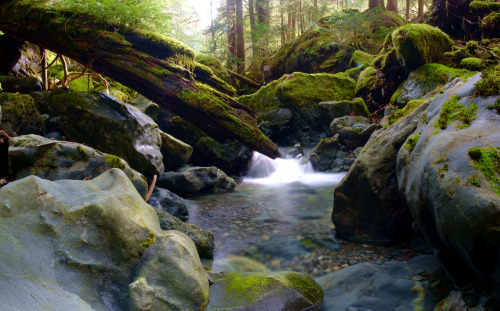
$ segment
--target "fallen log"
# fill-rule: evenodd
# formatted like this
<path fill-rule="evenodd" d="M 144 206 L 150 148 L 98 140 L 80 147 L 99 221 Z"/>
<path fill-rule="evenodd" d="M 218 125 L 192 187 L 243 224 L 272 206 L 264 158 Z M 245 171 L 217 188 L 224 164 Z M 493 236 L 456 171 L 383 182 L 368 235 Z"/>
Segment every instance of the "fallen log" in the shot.
<path fill-rule="evenodd" d="M 60 10 L 56 8 L 29 2 L 0 0 L 0 30 L 13 36 L 23 39 L 60 54 L 64 55 L 90 67 L 95 71 L 111 78 L 135 90 L 162 107 L 184 118 L 205 132 L 213 138 L 220 141 L 234 137 L 248 147 L 272 158 L 276 158 L 280 155 L 276 145 L 258 129 L 256 121 L 250 114 L 251 110 L 228 96 L 194 79 L 194 51 L 180 42 L 157 34 L 146 33 L 120 25 L 108 24 L 89 15 Z"/>

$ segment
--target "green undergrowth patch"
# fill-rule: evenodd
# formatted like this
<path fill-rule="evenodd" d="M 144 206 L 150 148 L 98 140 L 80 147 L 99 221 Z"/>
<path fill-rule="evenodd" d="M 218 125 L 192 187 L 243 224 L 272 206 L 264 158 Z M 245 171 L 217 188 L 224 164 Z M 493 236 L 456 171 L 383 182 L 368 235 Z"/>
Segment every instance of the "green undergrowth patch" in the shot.
<path fill-rule="evenodd" d="M 125 169 L 125 166 L 120 158 L 116 156 L 112 155 L 107 155 L 104 157 L 104 161 L 110 165 L 110 167 L 114 168 Z"/>
<path fill-rule="evenodd" d="M 495 109 L 499 115 L 500 113 L 500 97 L 498 97 L 495 103 L 496 104 L 490 105 L 489 106 L 488 104 L 487 109 Z"/>
<path fill-rule="evenodd" d="M 409 151 L 411 154 L 414 149 L 421 135 L 421 132 L 410 137 L 405 145 L 405 146 Z"/>
<path fill-rule="evenodd" d="M 434 126 L 440 129 L 446 129 L 450 123 L 456 120 L 460 120 L 461 124 L 457 125 L 457 129 L 464 129 L 469 127 L 472 121 L 476 119 L 477 105 L 471 102 L 466 105 L 462 105 L 458 103 L 460 101 L 460 97 L 455 95 L 448 101 L 443 104 L 439 118 L 436 122 Z"/>
<path fill-rule="evenodd" d="M 36 108 L 34 99 L 30 95 L 24 94 L 19 94 L 3 92 L 0 95 L 0 105 L 2 110 L 6 113 L 8 112 L 18 117 L 36 112 Z"/>
<path fill-rule="evenodd" d="M 389 125 L 395 124 L 396 123 L 400 120 L 407 116 L 423 103 L 426 101 L 424 100 L 413 100 L 409 102 L 408 102 L 406 106 L 402 109 L 398 109 L 395 113 L 389 116 Z"/>
<path fill-rule="evenodd" d="M 480 171 L 490 183 L 493 191 L 498 195 L 500 195 L 500 148 L 490 147 L 483 147 L 481 148 L 476 147 L 469 149 L 468 154 L 473 161 L 472 167 Z"/>
<path fill-rule="evenodd" d="M 500 95 L 500 64 L 496 65 L 497 66 L 487 68 L 482 71 L 482 80 L 478 81 L 475 85 L 475 91 L 474 95 L 477 96 L 484 96 L 482 97 Z"/>

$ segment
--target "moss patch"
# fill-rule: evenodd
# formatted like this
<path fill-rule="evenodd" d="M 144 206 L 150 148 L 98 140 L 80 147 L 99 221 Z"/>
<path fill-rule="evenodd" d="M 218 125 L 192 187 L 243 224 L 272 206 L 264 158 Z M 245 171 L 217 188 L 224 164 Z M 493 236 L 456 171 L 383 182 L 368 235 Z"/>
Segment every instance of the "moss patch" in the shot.
<path fill-rule="evenodd" d="M 402 109 L 398 109 L 395 113 L 389 116 L 389 125 L 395 124 L 396 123 L 400 120 L 407 116 L 423 103 L 424 103 L 425 100 L 413 100 L 409 102 L 408 102 L 406 106 Z"/>
<path fill-rule="evenodd" d="M 496 65 L 498 66 L 486 68 L 482 73 L 482 79 L 474 85 L 476 89 L 474 95 L 477 96 L 493 96 L 500 95 L 500 65 Z"/>
<path fill-rule="evenodd" d="M 421 133 L 416 134 L 408 138 L 408 140 L 405 146 L 409 151 L 411 154 L 414 149 L 421 135 Z"/>
<path fill-rule="evenodd" d="M 112 155 L 107 155 L 104 157 L 104 161 L 109 164 L 111 168 L 114 168 L 125 169 L 125 165 L 123 164 L 121 159 L 119 157 Z"/>
<path fill-rule="evenodd" d="M 434 126 L 440 129 L 446 129 L 450 123 L 456 120 L 460 120 L 461 124 L 457 125 L 457 129 L 463 129 L 469 127 L 471 123 L 476 117 L 477 106 L 473 103 L 468 103 L 467 105 L 463 105 L 459 104 L 460 97 L 455 95 L 448 101 L 443 104 L 439 118 Z"/>
<path fill-rule="evenodd" d="M 9 93 L 3 91 L 0 95 L 0 104 L 4 113 L 10 113 L 17 117 L 21 118 L 22 116 L 27 114 L 31 114 L 37 111 L 35 105 L 34 99 L 30 95 Z"/>
<path fill-rule="evenodd" d="M 149 231 L 148 234 L 148 236 L 145 241 L 142 242 L 139 246 L 139 248 L 144 247 L 149 247 L 153 245 L 156 241 L 156 237 L 154 233 L 151 231 Z"/>
<path fill-rule="evenodd" d="M 468 154 L 471 158 L 473 160 L 473 164 L 471 166 L 479 170 L 490 183 L 493 191 L 498 195 L 500 195 L 500 148 L 491 147 L 487 147 L 479 148 L 476 147 L 469 149 Z"/>
<path fill-rule="evenodd" d="M 474 57 L 468 57 L 461 60 L 459 65 L 461 69 L 462 68 L 475 71 L 479 71 L 483 67 L 481 59 Z"/>

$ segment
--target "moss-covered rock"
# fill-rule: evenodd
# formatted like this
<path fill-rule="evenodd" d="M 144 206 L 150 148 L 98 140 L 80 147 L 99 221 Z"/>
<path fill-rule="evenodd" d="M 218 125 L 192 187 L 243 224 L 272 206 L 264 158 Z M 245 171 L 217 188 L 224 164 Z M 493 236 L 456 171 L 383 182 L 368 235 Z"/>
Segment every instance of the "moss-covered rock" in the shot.
<path fill-rule="evenodd" d="M 40 48 L 36 45 L 27 41 L 20 40 L 8 34 L 0 33 L 0 59 L 2 60 L 0 63 L 0 75 L 5 76 L 18 77 L 22 78 L 27 77 L 40 78 L 42 70 L 42 54 Z"/>
<path fill-rule="evenodd" d="M 209 55 L 197 54 L 194 59 L 197 62 L 210 68 L 215 75 L 226 82 L 230 84 L 231 82 L 231 78 L 229 74 L 220 61 L 216 57 L 210 56 Z"/>
<path fill-rule="evenodd" d="M 355 50 L 357 51 L 354 51 L 351 57 L 349 64 L 350 67 L 353 68 L 367 67 L 371 65 L 375 57 L 375 56 L 360 50 Z"/>
<path fill-rule="evenodd" d="M 490 37 L 497 36 L 500 31 L 500 12 L 491 12 L 491 13 L 484 17 L 481 21 L 481 28 L 486 35 Z"/>
<path fill-rule="evenodd" d="M 482 79 L 476 83 L 475 96 L 493 96 L 500 95 L 500 65 L 497 66 L 485 68 L 482 73 Z"/>
<path fill-rule="evenodd" d="M 189 161 L 193 152 L 193 148 L 189 145 L 164 132 L 160 132 L 162 145 L 161 146 L 161 152 L 163 156 L 163 163 L 165 167 L 165 170 L 173 170 L 177 169 L 181 167 Z"/>
<path fill-rule="evenodd" d="M 6 92 L 16 93 L 27 94 L 31 92 L 39 91 L 43 90 L 41 84 L 38 79 L 34 78 L 27 77 L 23 78 L 7 76 L 0 76 L 0 82 L 3 86 L 3 91 Z"/>
<path fill-rule="evenodd" d="M 239 97 L 239 101 L 256 111 L 257 118 L 266 121 L 263 117 L 264 113 L 274 110 L 285 108 L 292 112 L 292 116 L 286 125 L 287 129 L 280 131 L 280 136 L 270 133 L 270 138 L 280 144 L 289 145 L 299 142 L 306 144 L 311 144 L 318 141 L 318 137 L 327 130 L 333 116 L 326 114 L 319 104 L 321 102 L 335 100 L 351 100 L 354 96 L 355 81 L 344 73 L 330 74 L 323 73 L 317 74 L 309 74 L 297 72 L 286 76 L 270 83 L 254 94 Z"/>
<path fill-rule="evenodd" d="M 319 26 L 306 32 L 293 41 L 289 41 L 274 53 L 266 57 L 252 73 L 252 77 L 257 81 L 269 81 L 277 79 L 285 74 L 289 74 L 297 71 L 309 73 L 320 72 L 337 73 L 349 69 L 349 63 L 355 50 L 360 50 L 369 53 L 376 53 L 387 35 L 396 27 L 403 25 L 407 22 L 395 13 L 384 10 L 378 7 L 361 13 L 354 10 L 350 10 L 327 17 L 319 21 Z"/>
<path fill-rule="evenodd" d="M 218 192 L 233 191 L 236 185 L 234 180 L 226 175 L 222 170 L 212 166 L 213 167 L 184 167 L 174 172 L 170 171 L 160 175 L 157 182 L 158 186 L 169 190 L 179 195 L 194 194 L 202 192 Z"/>
<path fill-rule="evenodd" d="M 459 77 L 466 78 L 473 76 L 476 72 L 460 69 L 452 68 L 439 64 L 431 63 L 433 64 L 426 64 L 411 72 L 406 81 L 401 84 L 391 98 L 391 103 L 401 107 L 405 105 L 412 100 L 417 100 L 438 87 L 446 84 L 455 78 Z"/>
<path fill-rule="evenodd" d="M 115 156 L 106 154 L 85 145 L 74 143 L 51 140 L 37 135 L 27 135 L 23 136 L 15 137 L 10 141 L 9 156 L 12 163 L 11 167 L 13 175 L 17 179 L 25 178 L 30 175 L 34 175 L 49 180 L 59 180 L 63 179 L 80 180 L 87 178 L 93 179 L 112 168 L 119 168 L 125 173 L 141 196 L 145 197 L 148 187 L 145 177 L 131 168 L 126 161 Z"/>
<path fill-rule="evenodd" d="M 147 176 L 158 175 L 164 171 L 164 166 L 162 162 L 162 155 L 160 151 L 161 141 L 160 131 L 157 124 L 153 120 L 131 105 L 120 103 L 114 98 L 103 93 L 95 92 L 68 92 L 62 90 L 51 93 L 42 103 L 40 109 L 54 118 L 61 117 L 60 128 L 64 135 L 70 140 L 86 144 L 101 151 L 118 156 L 126 160 L 132 168 Z"/>
<path fill-rule="evenodd" d="M 42 135 L 45 129 L 43 120 L 35 104 L 35 100 L 30 95 L 13 93 L 1 92 L 0 95 L 0 105 L 2 112 L 0 116 L 0 130 L 4 130 L 9 136 L 15 136 L 29 134 L 37 134 Z"/>
<path fill-rule="evenodd" d="M 320 140 L 315 149 L 312 150 L 309 155 L 309 159 L 311 163 L 315 169 L 321 171 L 325 171 L 331 169 L 337 154 L 337 152 L 340 148 L 339 135 L 335 135 L 334 137 L 326 138 Z"/>
<path fill-rule="evenodd" d="M 252 157 L 253 151 L 244 146 L 236 140 L 227 140 L 223 142 L 218 142 L 211 138 L 188 122 L 179 117 L 173 117 L 167 121 L 163 129 L 167 133 L 193 147 L 192 156 L 188 163 L 198 166 L 215 166 L 221 169 L 229 175 L 240 175 L 244 173 L 248 170 L 248 164 Z"/>
<path fill-rule="evenodd" d="M 358 116 L 369 117 L 370 113 L 363 99 L 361 98 L 356 98 L 352 100 L 335 101 L 323 102 L 319 103 L 319 106 L 327 111 L 330 117 L 336 118 L 349 115 L 352 116 Z"/>
<path fill-rule="evenodd" d="M 310 277 L 296 272 L 279 272 L 267 273 L 261 272 L 251 273 L 231 273 L 215 274 L 211 275 L 214 280 L 214 284 L 210 288 L 210 303 L 206 310 L 246 310 L 250 311 L 271 310 L 288 310 L 292 311 L 305 310 L 319 310 L 323 299 L 323 291 L 319 285 Z"/>
<path fill-rule="evenodd" d="M 483 65 L 481 59 L 474 57 L 468 57 L 470 58 L 465 58 L 461 60 L 459 65 L 461 69 L 462 68 L 469 70 L 476 71 L 480 71 L 483 67 Z"/>
<path fill-rule="evenodd" d="M 149 286 L 140 295 L 152 304 L 162 304 L 161 310 L 168 310 L 168 304 L 183 306 L 176 310 L 202 310 L 208 303 L 208 280 L 192 242 L 183 233 L 161 230 L 155 212 L 137 192 L 127 177 L 121 170 L 113 169 L 90 181 L 63 180 L 59 181 L 49 181 L 32 176 L 12 182 L 0 189 L 0 260 L 0 269 L 7 278 L 1 278 L 2 297 L 0 309 L 39 310 L 89 310 L 130 309 L 126 297 L 129 292 L 137 295 L 136 287 L 128 284 L 135 279 L 143 279 Z M 162 296 L 161 302 L 152 296 Z M 156 263 L 159 261 L 168 262 L 168 265 Z"/>
<path fill-rule="evenodd" d="M 433 63 L 438 61 L 443 57 L 445 52 L 450 51 L 454 42 L 450 39 L 448 35 L 443 32 L 439 29 L 425 24 L 409 24 L 396 29 L 391 35 L 392 40 L 395 49 L 398 55 L 402 60 L 403 64 L 411 71 L 427 63 Z"/>

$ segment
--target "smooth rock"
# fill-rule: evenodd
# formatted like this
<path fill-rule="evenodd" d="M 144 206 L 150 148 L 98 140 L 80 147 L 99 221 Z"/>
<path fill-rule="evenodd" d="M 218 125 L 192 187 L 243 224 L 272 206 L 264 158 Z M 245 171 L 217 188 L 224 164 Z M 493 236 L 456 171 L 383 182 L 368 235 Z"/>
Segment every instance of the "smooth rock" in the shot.
<path fill-rule="evenodd" d="M 155 209 L 161 209 L 183 221 L 187 221 L 189 218 L 189 213 L 186 205 L 183 199 L 177 195 L 165 189 L 155 187 L 149 199 L 148 203 Z"/>
<path fill-rule="evenodd" d="M 121 103 L 111 96 L 97 92 L 70 92 L 59 90 L 51 93 L 46 99 L 41 102 L 41 110 L 53 117 L 61 117 L 60 130 L 67 140 L 83 143 L 98 150 L 115 155 L 124 159 L 134 169 L 147 176 L 158 175 L 164 172 L 164 166 L 162 162 L 162 155 L 160 151 L 161 141 L 160 131 L 157 124 L 138 109 L 128 104 Z"/>
<path fill-rule="evenodd" d="M 179 195 L 194 194 L 202 192 L 233 191 L 236 185 L 234 180 L 226 175 L 223 171 L 215 167 L 184 167 L 177 171 L 173 172 L 167 172 L 161 175 L 158 179 L 157 186 L 167 189 Z"/>
<path fill-rule="evenodd" d="M 193 148 L 189 145 L 164 132 L 160 132 L 161 138 L 161 151 L 163 158 L 163 163 L 166 171 L 178 169 L 187 163 L 191 157 L 193 152 Z"/>
<path fill-rule="evenodd" d="M 26 135 L 15 137 L 9 141 L 10 146 L 9 150 L 9 154 L 13 176 L 17 179 L 21 179 L 31 175 L 54 181 L 63 179 L 82 180 L 88 177 L 93 179 L 112 168 L 118 168 L 123 170 L 141 196 L 145 197 L 148 187 L 145 177 L 141 174 L 131 168 L 126 161 L 115 156 L 106 154 L 82 144 L 54 140 L 35 135 Z"/>

